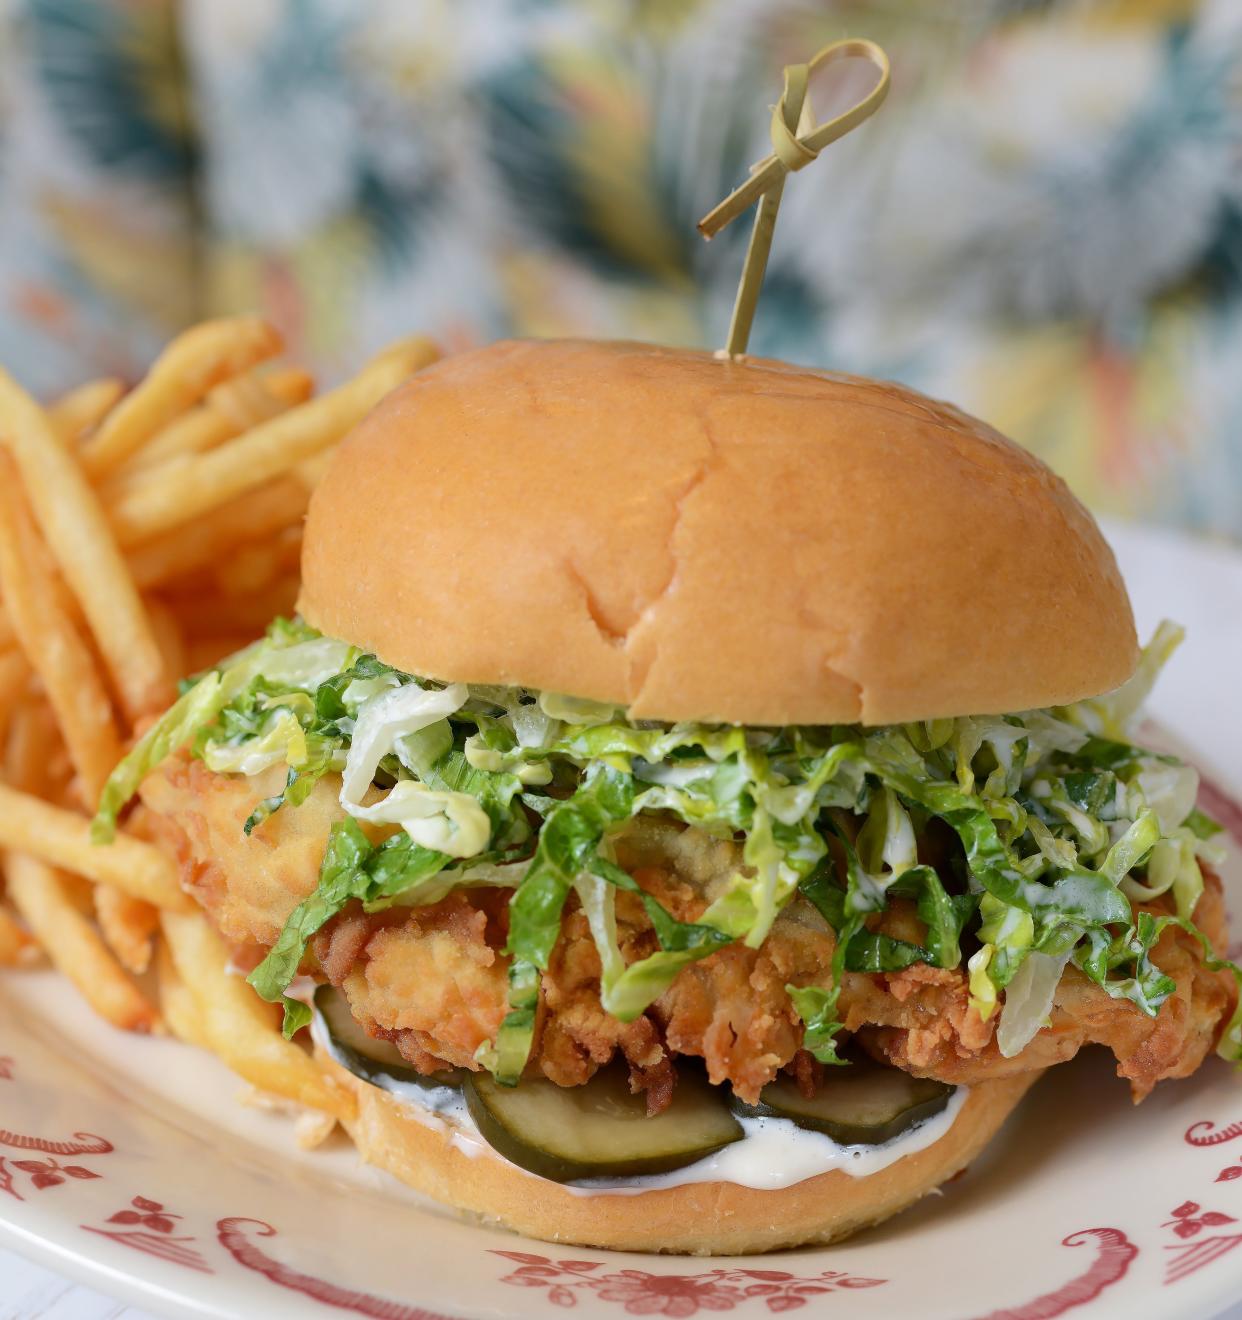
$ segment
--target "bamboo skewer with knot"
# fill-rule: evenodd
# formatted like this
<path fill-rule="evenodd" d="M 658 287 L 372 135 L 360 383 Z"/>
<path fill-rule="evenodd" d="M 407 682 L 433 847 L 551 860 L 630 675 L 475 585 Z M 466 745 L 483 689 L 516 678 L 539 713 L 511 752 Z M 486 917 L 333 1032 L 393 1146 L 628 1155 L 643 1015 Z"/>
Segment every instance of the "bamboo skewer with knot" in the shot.
<path fill-rule="evenodd" d="M 731 319 L 727 345 L 718 356 L 733 358 L 744 356 L 769 255 L 777 215 L 787 174 L 800 170 L 817 158 L 822 149 L 840 138 L 874 114 L 885 99 L 891 82 L 888 56 L 878 44 L 864 39 L 846 39 L 824 46 L 807 63 L 785 66 L 783 91 L 772 111 L 770 130 L 773 152 L 752 167 L 749 178 L 699 222 L 698 229 L 709 240 L 750 206 L 759 201 Z M 879 72 L 879 79 L 866 96 L 827 122 L 817 125 L 807 94 L 810 75 L 830 64 L 857 56 L 869 60 Z"/>

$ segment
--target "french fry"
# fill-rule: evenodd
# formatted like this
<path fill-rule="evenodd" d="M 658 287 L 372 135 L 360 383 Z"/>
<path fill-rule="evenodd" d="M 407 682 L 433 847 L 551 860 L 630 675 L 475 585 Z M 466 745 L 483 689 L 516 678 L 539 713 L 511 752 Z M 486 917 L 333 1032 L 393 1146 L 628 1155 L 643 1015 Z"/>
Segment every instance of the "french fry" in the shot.
<path fill-rule="evenodd" d="M 22 928 L 13 914 L 6 905 L 0 902 L 0 967 L 19 967 L 31 965 L 38 961 L 39 955 L 38 945 Z"/>
<path fill-rule="evenodd" d="M 31 504 L 46 541 L 85 616 L 130 718 L 165 705 L 173 690 L 139 596 L 98 501 L 73 457 L 62 445 L 41 407 L 6 374 L 0 371 L 0 436 L 15 457 Z"/>
<path fill-rule="evenodd" d="M 28 699 L 14 711 L 5 748 L 4 761 L 4 775 L 8 782 L 32 793 L 49 794 L 56 783 L 49 764 L 63 742 L 54 715 L 46 702 L 40 699 Z"/>
<path fill-rule="evenodd" d="M 219 593 L 227 597 L 236 597 L 258 593 L 285 574 L 285 564 L 278 541 L 270 541 L 247 544 L 239 547 L 219 563 L 212 574 Z"/>
<path fill-rule="evenodd" d="M 159 928 L 159 910 L 150 904 L 135 898 L 108 884 L 94 886 L 94 911 L 103 938 L 124 968 L 135 975 L 143 975 L 150 966 L 153 938 Z"/>
<path fill-rule="evenodd" d="M 143 472 L 110 507 L 111 522 L 119 542 L 129 547 L 218 507 L 292 469 L 306 459 L 339 441 L 378 401 L 409 376 L 436 359 L 437 351 L 431 341 L 417 338 L 387 351 L 346 384 L 288 411 L 209 452 L 195 456 L 170 471 Z"/>
<path fill-rule="evenodd" d="M 213 511 L 142 543 L 129 552 L 128 561 L 136 583 L 144 592 L 218 563 L 231 550 L 242 543 L 261 542 L 275 533 L 300 521 L 306 510 L 309 492 L 297 478 L 284 477 L 247 493 Z"/>
<path fill-rule="evenodd" d="M 169 597 L 168 602 L 179 621 L 188 643 L 204 636 L 219 635 L 235 630 L 251 641 L 260 636 L 274 617 L 292 614 L 296 602 L 299 584 L 295 576 L 287 576 L 276 580 L 255 595 L 230 597 L 196 594 Z"/>
<path fill-rule="evenodd" d="M 70 391 L 49 405 L 47 411 L 52 426 L 65 444 L 75 446 L 94 429 L 124 393 L 124 384 L 120 379 L 108 377 L 91 381 Z"/>
<path fill-rule="evenodd" d="M 278 1009 L 260 999 L 246 982 L 228 971 L 228 949 L 201 914 L 184 915 L 166 912 L 161 915 L 161 923 L 177 972 L 193 994 L 205 1035 L 213 1051 L 234 1071 L 257 1088 L 337 1116 L 348 1116 L 352 1106 L 349 1096 L 331 1084 L 306 1052 L 280 1035 Z"/>
<path fill-rule="evenodd" d="M 82 622 L 82 614 L 76 599 L 68 588 L 62 576 L 57 570 L 50 580 L 60 610 L 76 622 Z M 20 648 L 15 627 L 0 599 L 0 654 L 12 648 Z M 3 452 L 3 443 L 0 437 L 0 452 Z"/>
<path fill-rule="evenodd" d="M 165 1023 L 174 1036 L 187 1043 L 210 1050 L 210 1046 L 194 996 L 179 975 L 166 941 L 160 939 L 155 953 L 155 965 L 161 1014 Z"/>
<path fill-rule="evenodd" d="M 203 404 L 174 419 L 100 485 L 107 499 L 113 499 L 123 492 L 138 474 L 160 469 L 194 454 L 206 451 L 233 437 L 237 433 L 230 423 L 207 405 Z"/>
<path fill-rule="evenodd" d="M 302 518 L 335 444 L 388 392 L 439 355 L 428 339 L 406 339 L 381 352 L 352 381 L 317 398 L 308 372 L 262 365 L 281 347 L 276 331 L 256 317 L 203 322 L 175 340 L 128 395 L 118 380 L 95 379 L 43 408 L 0 371 L 0 743 L 5 781 L 0 788 L 0 966 L 16 966 L 47 953 L 104 1018 L 132 1030 L 162 1030 L 213 1051 L 267 1102 L 297 1114 L 299 1141 L 315 1145 L 355 1108 L 351 1095 L 323 1074 L 305 1049 L 282 1038 L 277 1007 L 265 1003 L 230 969 L 228 947 L 180 885 L 178 868 L 164 837 L 170 825 L 139 804 L 111 845 L 93 845 L 87 812 L 122 749 L 122 733 L 140 729 L 171 697 L 172 677 L 210 666 L 259 635 L 273 615 L 291 612 L 298 592 Z M 158 1003 L 150 1002 L 143 987 L 157 986 Z"/>
<path fill-rule="evenodd" d="M 72 904 L 56 871 L 35 858 L 19 853 L 9 853 L 6 862 L 7 894 L 58 971 L 70 979 L 98 1014 L 124 1030 L 149 1031 L 157 1027 L 158 1015 L 114 959 L 93 927 Z"/>
<path fill-rule="evenodd" d="M 313 491 L 325 474 L 333 452 L 329 449 L 316 454 L 296 466 L 295 473 L 309 491 Z"/>
<path fill-rule="evenodd" d="M 31 674 L 30 666 L 23 652 L 16 648 L 0 651 L 0 722 L 6 720 L 27 688 Z"/>
<path fill-rule="evenodd" d="M 66 896 L 80 914 L 85 918 L 95 920 L 95 894 L 97 886 L 83 877 L 62 871 L 58 873 Z"/>
<path fill-rule="evenodd" d="M 172 611 L 160 600 L 148 597 L 145 602 L 155 635 L 169 673 L 181 675 L 185 673 L 185 645 L 181 627 Z"/>
<path fill-rule="evenodd" d="M 295 1141 L 300 1150 L 307 1151 L 317 1149 L 332 1136 L 336 1129 L 337 1115 L 316 1112 L 308 1110 L 296 1115 L 294 1122 Z"/>
<path fill-rule="evenodd" d="M 213 667 L 225 658 L 234 654 L 254 640 L 253 635 L 234 633 L 209 636 L 197 639 L 191 638 L 187 640 L 187 673 L 196 674 Z"/>
<path fill-rule="evenodd" d="M 48 864 L 83 876 L 94 882 L 111 884 L 130 895 L 164 909 L 182 912 L 192 910 L 193 904 L 179 887 L 175 863 L 157 847 L 119 832 L 111 844 L 97 846 L 91 843 L 89 818 L 45 801 L 31 793 L 0 784 L 0 847 L 26 852 Z"/>
<path fill-rule="evenodd" d="M 293 1119 L 295 1140 L 300 1150 L 311 1150 L 321 1145 L 333 1134 L 337 1121 L 334 1115 L 315 1110 L 305 1108 L 297 1103 L 251 1086 L 238 1099 L 241 1104 L 253 1108 L 287 1116 Z"/>
<path fill-rule="evenodd" d="M 301 369 L 286 369 L 263 376 L 251 373 L 227 381 L 213 389 L 207 397 L 207 406 L 231 425 L 234 434 L 238 434 L 274 417 L 291 407 L 306 402 L 314 393 L 314 377 Z"/>
<path fill-rule="evenodd" d="M 293 368 L 269 372 L 260 376 L 250 373 L 213 389 L 203 404 L 173 421 L 159 432 L 120 469 L 118 475 L 131 480 L 134 473 L 158 467 L 166 462 L 212 449 L 247 429 L 309 399 L 313 393 L 314 379 L 309 373 Z"/>
<path fill-rule="evenodd" d="M 120 741 L 113 719 L 111 705 L 90 652 L 73 623 L 60 608 L 47 554 L 31 519 L 11 456 L 0 450 L 0 589 L 29 663 L 38 674 L 59 720 L 71 758 L 82 780 L 87 799 L 94 800 L 120 756 Z"/>
<path fill-rule="evenodd" d="M 276 536 L 276 546 L 282 567 L 291 576 L 296 576 L 300 580 L 303 543 L 303 526 L 300 524 L 284 529 Z"/>
<path fill-rule="evenodd" d="M 4 774 L 9 784 L 75 811 L 78 804 L 69 800 L 73 772 L 61 731 L 51 707 L 39 690 L 33 688 L 26 700 L 15 709 L 11 718 L 4 758 Z"/>
<path fill-rule="evenodd" d="M 209 320 L 193 327 L 173 340 L 152 366 L 144 380 L 111 411 L 81 451 L 82 467 L 94 479 L 115 470 L 122 462 L 175 417 L 194 405 L 215 385 L 278 353 L 282 345 L 277 330 L 257 316 Z"/>

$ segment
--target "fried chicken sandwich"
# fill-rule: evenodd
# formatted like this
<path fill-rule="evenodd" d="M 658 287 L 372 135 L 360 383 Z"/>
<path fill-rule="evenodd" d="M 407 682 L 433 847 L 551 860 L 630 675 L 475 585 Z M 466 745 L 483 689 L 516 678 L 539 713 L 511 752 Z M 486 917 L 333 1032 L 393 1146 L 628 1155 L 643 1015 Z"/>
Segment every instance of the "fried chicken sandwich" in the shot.
<path fill-rule="evenodd" d="M 1132 742 L 1135 712 L 1178 634 L 1166 627 L 1141 654 L 1116 561 L 1092 519 L 1045 465 L 980 422 L 901 387 L 771 362 L 628 344 L 510 341 L 439 362 L 390 395 L 339 448 L 307 516 L 299 616 L 195 681 L 116 770 L 99 809 L 100 839 L 136 794 L 258 995 L 285 1004 L 286 1024 L 358 1102 L 350 1130 L 362 1154 L 435 1199 L 539 1238 L 630 1249 L 732 1254 L 835 1239 L 892 1214 L 961 1170 L 986 1145 L 1036 1077 L 1091 1043 L 1111 1050 L 1136 1099 L 1240 1045 L 1211 822 L 1196 810 L 1196 771 Z"/>

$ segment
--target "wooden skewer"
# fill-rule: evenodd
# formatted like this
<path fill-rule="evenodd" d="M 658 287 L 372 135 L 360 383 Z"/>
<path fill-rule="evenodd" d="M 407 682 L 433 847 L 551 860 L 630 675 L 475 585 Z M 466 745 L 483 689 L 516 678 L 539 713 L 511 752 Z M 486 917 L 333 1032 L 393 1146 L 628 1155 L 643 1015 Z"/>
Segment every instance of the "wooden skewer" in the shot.
<path fill-rule="evenodd" d="M 884 101 L 890 85 L 890 65 L 885 51 L 875 43 L 864 39 L 846 39 L 824 46 L 807 63 L 785 67 L 783 93 L 773 109 L 770 132 L 774 152 L 753 166 L 749 178 L 699 222 L 698 229 L 709 240 L 736 217 L 759 201 L 735 302 L 726 346 L 719 356 L 731 359 L 744 356 L 763 280 L 786 176 L 809 165 L 827 145 L 839 139 L 872 115 Z M 867 58 L 880 72 L 879 80 L 866 96 L 825 124 L 816 124 L 807 94 L 810 75 L 828 64 L 855 57 Z"/>

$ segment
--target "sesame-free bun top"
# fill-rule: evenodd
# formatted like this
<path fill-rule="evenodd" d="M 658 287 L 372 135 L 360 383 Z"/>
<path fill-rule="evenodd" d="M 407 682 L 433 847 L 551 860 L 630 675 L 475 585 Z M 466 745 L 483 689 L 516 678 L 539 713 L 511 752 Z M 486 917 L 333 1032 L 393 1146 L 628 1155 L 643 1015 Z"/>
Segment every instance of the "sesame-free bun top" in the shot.
<path fill-rule="evenodd" d="M 626 705 L 634 718 L 716 720 L 748 724 L 888 722 L 1041 707 L 1099 694 L 1125 681 L 1137 662 L 1133 619 L 1116 561 L 1091 517 L 1046 465 L 978 420 L 900 386 L 758 359 L 731 362 L 703 353 L 626 342 L 508 341 L 443 360 L 412 378 L 379 405 L 339 447 L 311 502 L 305 533 L 300 610 L 311 624 L 406 671 L 441 680 L 524 686 Z"/>

